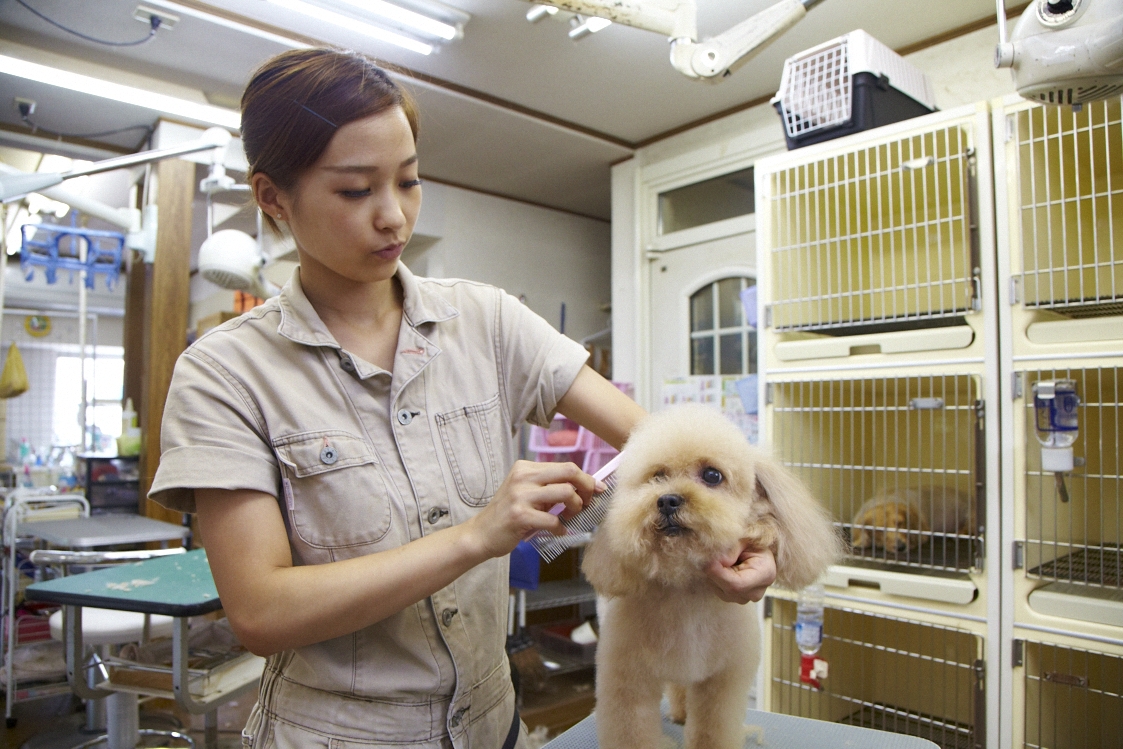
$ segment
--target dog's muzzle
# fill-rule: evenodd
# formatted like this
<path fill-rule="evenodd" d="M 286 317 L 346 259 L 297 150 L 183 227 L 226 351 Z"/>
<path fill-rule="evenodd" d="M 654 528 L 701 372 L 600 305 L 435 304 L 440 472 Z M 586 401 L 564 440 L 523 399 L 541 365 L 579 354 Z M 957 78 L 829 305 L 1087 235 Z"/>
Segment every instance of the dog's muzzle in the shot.
<path fill-rule="evenodd" d="M 657 498 L 657 508 L 660 514 L 656 524 L 657 530 L 665 535 L 672 536 L 678 535 L 688 530 L 675 521 L 675 517 L 685 500 L 680 494 L 665 494 Z"/>

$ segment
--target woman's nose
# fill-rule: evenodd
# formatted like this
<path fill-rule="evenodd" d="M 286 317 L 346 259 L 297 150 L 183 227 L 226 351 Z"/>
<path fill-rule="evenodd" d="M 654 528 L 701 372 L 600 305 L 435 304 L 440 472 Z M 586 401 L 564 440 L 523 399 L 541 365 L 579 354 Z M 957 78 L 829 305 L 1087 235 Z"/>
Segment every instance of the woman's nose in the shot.
<path fill-rule="evenodd" d="M 395 231 L 405 226 L 407 219 L 400 200 L 395 195 L 385 195 L 377 207 L 374 219 L 376 228 L 380 230 L 388 230 Z"/>

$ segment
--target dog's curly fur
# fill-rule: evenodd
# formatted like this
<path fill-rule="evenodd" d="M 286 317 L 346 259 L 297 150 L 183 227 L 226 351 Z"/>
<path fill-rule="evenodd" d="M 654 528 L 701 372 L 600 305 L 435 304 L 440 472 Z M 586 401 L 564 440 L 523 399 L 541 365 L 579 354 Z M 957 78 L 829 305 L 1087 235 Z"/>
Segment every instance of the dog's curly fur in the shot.
<path fill-rule="evenodd" d="M 755 606 L 722 602 L 705 570 L 712 561 L 740 549 L 747 538 L 759 549 L 771 549 L 776 557 L 778 583 L 793 590 L 813 583 L 839 555 L 841 543 L 825 511 L 798 480 L 764 452 L 750 445 L 740 431 L 717 411 L 697 404 L 671 407 L 645 418 L 629 438 L 617 475 L 618 485 L 606 515 L 584 557 L 583 572 L 602 598 L 596 684 L 598 744 L 607 749 L 650 749 L 659 745 L 660 725 L 659 705 L 664 683 L 668 684 L 672 718 L 685 723 L 686 749 L 733 749 L 744 744 L 743 724 L 751 685 L 759 662 L 760 634 Z"/>

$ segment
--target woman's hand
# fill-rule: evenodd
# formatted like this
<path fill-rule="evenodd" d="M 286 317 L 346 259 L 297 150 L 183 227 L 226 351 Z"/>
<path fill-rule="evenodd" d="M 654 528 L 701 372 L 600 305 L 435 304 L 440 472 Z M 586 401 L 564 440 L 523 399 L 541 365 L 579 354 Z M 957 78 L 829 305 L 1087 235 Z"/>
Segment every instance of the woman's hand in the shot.
<path fill-rule="evenodd" d="M 556 535 L 564 535 L 566 530 L 559 517 L 549 513 L 550 509 L 560 503 L 566 505 L 561 517 L 570 517 L 580 511 L 586 502 L 598 489 L 596 480 L 572 463 L 538 463 L 526 461 L 517 461 L 486 508 L 466 523 L 471 541 L 488 558 L 504 556 L 512 551 L 519 542 L 540 531 L 547 531 Z"/>
<path fill-rule="evenodd" d="M 706 571 L 717 590 L 717 595 L 724 601 L 741 604 L 760 601 L 763 597 L 768 587 L 775 581 L 777 572 L 775 558 L 770 550 L 757 550 L 753 545 L 746 545 L 741 550 L 712 561 Z"/>

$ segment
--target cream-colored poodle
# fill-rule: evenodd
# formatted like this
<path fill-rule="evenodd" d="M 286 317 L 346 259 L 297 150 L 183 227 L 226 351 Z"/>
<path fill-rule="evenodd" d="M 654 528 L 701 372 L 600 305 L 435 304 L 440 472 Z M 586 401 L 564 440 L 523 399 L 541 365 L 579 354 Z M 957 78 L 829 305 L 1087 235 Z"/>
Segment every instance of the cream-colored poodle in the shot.
<path fill-rule="evenodd" d="M 705 571 L 711 561 L 736 552 L 747 538 L 759 549 L 771 549 L 776 557 L 779 584 L 795 590 L 814 582 L 839 555 L 840 542 L 826 513 L 799 481 L 766 454 L 750 445 L 736 426 L 710 407 L 688 404 L 669 408 L 647 417 L 630 436 L 617 475 L 618 483 L 606 516 L 586 552 L 582 570 L 602 598 L 597 664 L 596 709 L 599 745 L 605 749 L 652 749 L 661 745 L 660 699 L 666 683 L 672 718 L 685 724 L 686 749 L 740 749 L 744 742 L 744 722 L 750 688 L 759 662 L 760 636 L 756 607 L 722 601 Z"/>
<path fill-rule="evenodd" d="M 975 515 L 971 498 L 955 488 L 935 485 L 906 488 L 883 493 L 864 502 L 852 519 L 851 544 L 856 549 L 882 549 L 891 553 L 915 549 L 932 540 L 933 534 L 946 535 L 952 534 L 971 535 L 975 527 Z"/>

